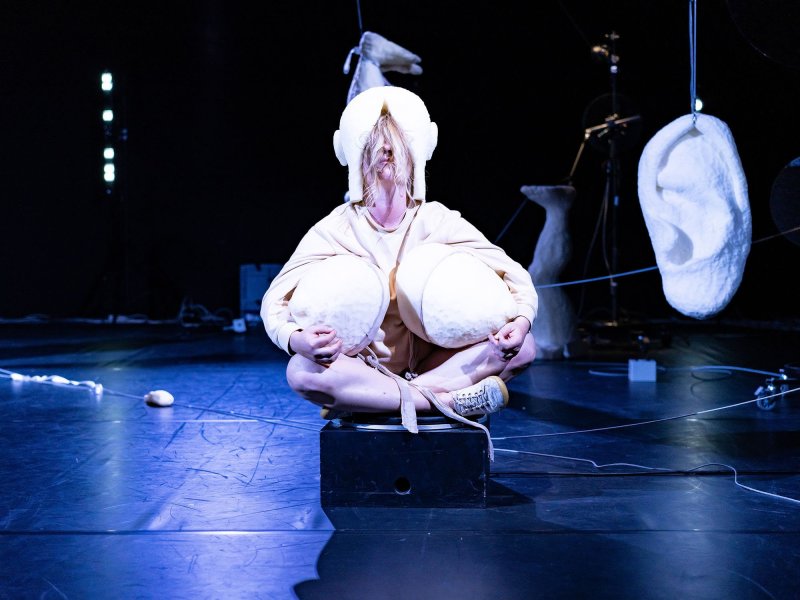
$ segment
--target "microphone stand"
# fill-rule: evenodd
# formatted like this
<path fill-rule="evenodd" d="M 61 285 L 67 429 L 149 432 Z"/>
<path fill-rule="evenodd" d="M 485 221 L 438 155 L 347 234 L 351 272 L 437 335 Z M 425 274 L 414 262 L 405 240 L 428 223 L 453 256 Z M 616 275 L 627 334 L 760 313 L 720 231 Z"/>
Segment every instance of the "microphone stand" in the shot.
<path fill-rule="evenodd" d="M 619 137 L 626 124 L 639 119 L 639 115 L 621 119 L 619 115 L 619 104 L 617 82 L 619 57 L 616 51 L 616 42 L 620 36 L 613 31 L 605 36 L 611 44 L 593 47 L 592 52 L 595 56 L 607 62 L 609 66 L 609 76 L 611 92 L 611 114 L 606 118 L 604 123 L 587 129 L 586 134 L 587 138 L 596 132 L 598 139 L 606 136 L 608 144 L 608 158 L 605 164 L 605 175 L 606 179 L 603 202 L 605 210 L 610 210 L 610 264 L 607 258 L 606 263 L 610 272 L 609 286 L 610 300 L 610 326 L 617 327 L 619 320 L 618 283 L 613 277 L 618 271 L 619 257 L 618 234 L 618 215 L 620 202 L 619 185 L 620 172 L 619 157 Z"/>

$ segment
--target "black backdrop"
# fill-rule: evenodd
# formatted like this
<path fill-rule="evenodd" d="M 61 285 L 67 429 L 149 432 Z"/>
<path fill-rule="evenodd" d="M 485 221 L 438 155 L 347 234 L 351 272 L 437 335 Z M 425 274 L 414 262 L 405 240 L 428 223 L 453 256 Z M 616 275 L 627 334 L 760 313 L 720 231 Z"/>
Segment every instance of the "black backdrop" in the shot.
<path fill-rule="evenodd" d="M 619 268 L 622 272 L 656 265 L 636 194 L 636 168 L 642 147 L 661 127 L 690 110 L 689 2 L 674 0 L 489 2 L 472 5 L 453 1 L 251 2 L 217 1 L 109 2 L 6 2 L 0 10 L 1 51 L 0 172 L 3 274 L 0 317 L 101 317 L 113 313 L 173 318 L 185 299 L 214 311 L 238 313 L 240 264 L 284 262 L 308 227 L 342 201 L 347 175 L 334 156 L 331 143 L 351 80 L 341 69 L 362 30 L 375 31 L 422 56 L 423 75 L 386 74 L 390 81 L 422 95 L 440 131 L 440 142 L 428 166 L 428 197 L 459 210 L 492 240 L 508 225 L 500 244 L 527 267 L 544 219 L 543 210 L 529 203 L 511 220 L 522 200 L 520 186 L 561 184 L 571 169 L 586 127 L 605 112 L 610 86 L 608 66 L 593 60 L 589 49 L 613 31 L 619 34 L 617 90 L 627 111 L 641 115 L 639 135 L 627 142 L 620 160 Z M 773 31 L 778 42 L 798 15 L 777 2 L 698 0 L 697 89 L 707 112 L 725 121 L 732 130 L 749 183 L 754 242 L 742 284 L 722 317 L 768 320 L 795 316 L 798 297 L 793 280 L 799 249 L 779 233 L 770 213 L 770 192 L 776 177 L 800 152 L 795 111 L 800 102 L 797 64 L 753 42 L 753 31 Z M 601 207 L 605 179 L 603 147 L 588 146 L 575 171 L 576 202 L 570 214 L 574 253 L 563 280 L 606 275 L 600 247 L 590 244 Z M 101 178 L 103 137 L 99 75 L 106 68 L 116 75 L 115 107 L 129 133 L 120 147 L 118 195 L 105 197 Z M 619 280 L 619 303 L 624 313 L 647 317 L 680 316 L 665 302 L 657 270 Z M 568 288 L 585 315 L 600 314 L 609 306 L 607 283 Z M 746 36 L 738 20 L 746 7 L 758 7 Z"/>

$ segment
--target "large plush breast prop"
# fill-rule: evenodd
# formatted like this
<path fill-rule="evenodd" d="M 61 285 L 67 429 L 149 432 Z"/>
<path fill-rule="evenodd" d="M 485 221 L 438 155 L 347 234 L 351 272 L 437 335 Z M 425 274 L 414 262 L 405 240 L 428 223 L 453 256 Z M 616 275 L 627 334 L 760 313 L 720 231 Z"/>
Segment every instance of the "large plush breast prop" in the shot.
<path fill-rule="evenodd" d="M 420 337 L 444 348 L 459 348 L 485 340 L 517 315 L 517 306 L 506 283 L 495 271 L 466 250 L 441 244 L 432 243 L 416 247 L 403 258 L 396 272 L 396 287 L 398 307 L 402 319 L 409 329 Z"/>
<path fill-rule="evenodd" d="M 646 145 L 640 159 L 638 171 L 638 194 L 645 221 L 652 243 L 666 298 L 670 305 L 683 314 L 700 319 L 716 314 L 728 304 L 740 284 L 751 243 L 751 219 L 746 180 L 731 132 L 724 122 L 710 115 L 697 114 L 695 123 L 691 114 L 680 117 L 659 131 Z"/>
<path fill-rule="evenodd" d="M 356 355 L 375 339 L 389 304 L 389 288 L 388 279 L 378 267 L 356 256 L 336 255 L 325 259 L 316 264 L 304 274 L 289 300 L 289 310 L 295 321 L 304 328 L 314 325 L 326 325 L 336 330 L 338 336 L 343 342 L 343 354 Z"/>

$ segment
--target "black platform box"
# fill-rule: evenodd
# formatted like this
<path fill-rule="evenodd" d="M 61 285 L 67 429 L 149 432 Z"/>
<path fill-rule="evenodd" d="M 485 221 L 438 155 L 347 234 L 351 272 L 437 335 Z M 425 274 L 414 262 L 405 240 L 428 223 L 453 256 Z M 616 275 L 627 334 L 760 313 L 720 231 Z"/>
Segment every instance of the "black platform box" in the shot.
<path fill-rule="evenodd" d="M 331 421 L 320 431 L 321 506 L 357 507 L 486 507 L 489 471 L 488 438 L 483 430 L 458 423 L 442 417 L 419 417 L 419 433 L 413 434 L 399 426 L 399 418 L 381 419 L 377 417 L 362 419 L 356 417 L 351 421 Z M 482 417 L 482 423 L 488 427 L 488 417 Z"/>

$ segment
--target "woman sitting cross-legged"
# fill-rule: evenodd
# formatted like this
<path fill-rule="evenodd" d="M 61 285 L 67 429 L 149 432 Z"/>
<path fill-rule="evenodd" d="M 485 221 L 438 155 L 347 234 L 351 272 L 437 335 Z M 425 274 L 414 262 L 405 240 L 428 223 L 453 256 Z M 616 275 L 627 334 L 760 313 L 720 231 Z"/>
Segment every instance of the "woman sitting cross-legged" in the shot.
<path fill-rule="evenodd" d="M 459 419 L 497 412 L 508 404 L 507 382 L 533 362 L 536 348 L 530 331 L 539 302 L 529 272 L 456 212 L 435 201 L 426 201 L 424 166 L 437 142 L 438 131 L 421 99 L 404 88 L 386 86 L 368 89 L 354 98 L 346 107 L 333 140 L 338 159 L 350 167 L 348 200 L 311 227 L 264 295 L 261 313 L 269 339 L 291 355 L 287 369 L 287 382 L 297 394 L 321 407 L 323 416 L 339 413 L 400 412 L 407 430 L 416 431 L 416 413 L 437 411 Z M 404 262 L 412 253 L 444 247 L 487 268 L 509 299 L 503 314 L 494 315 L 496 324 L 477 339 L 455 338 L 443 347 L 428 328 L 434 313 L 412 315 L 400 284 L 416 277 L 427 277 L 424 261 L 410 272 L 403 272 Z M 303 321 L 293 311 L 294 295 L 304 278 L 329 257 L 354 256 L 385 278 L 389 292 L 374 329 L 361 346 L 353 349 L 334 323 Z M 324 308 L 338 302 L 327 284 L 304 302 Z M 460 303 L 479 302 L 476 298 L 460 298 L 441 309 L 455 317 L 457 330 Z M 448 270 L 448 277 L 471 277 L 470 273 L 458 274 Z M 331 286 L 347 274 L 330 278 Z M 493 312 L 496 303 L 490 303 L 487 312 Z M 443 325 L 452 335 L 453 325 Z M 438 287 L 453 290 L 453 284 Z"/>

